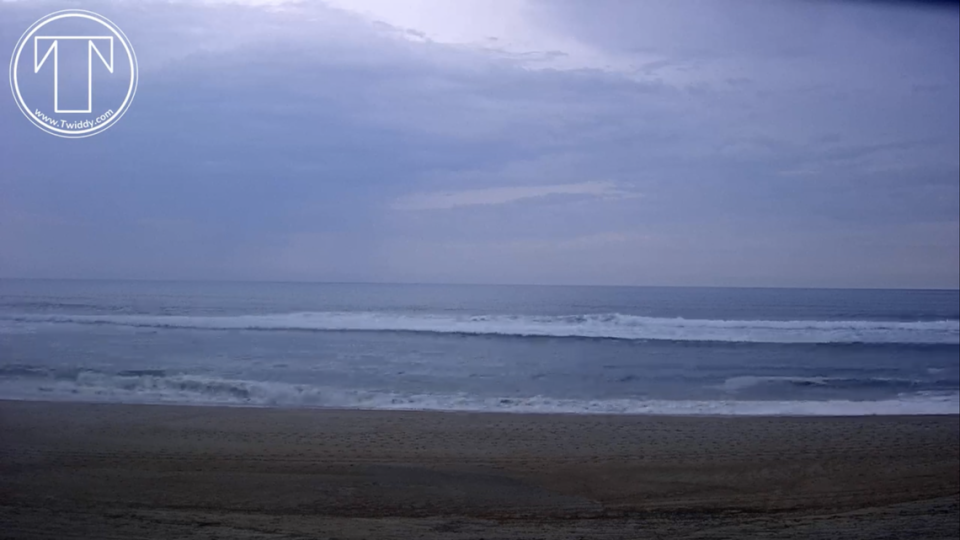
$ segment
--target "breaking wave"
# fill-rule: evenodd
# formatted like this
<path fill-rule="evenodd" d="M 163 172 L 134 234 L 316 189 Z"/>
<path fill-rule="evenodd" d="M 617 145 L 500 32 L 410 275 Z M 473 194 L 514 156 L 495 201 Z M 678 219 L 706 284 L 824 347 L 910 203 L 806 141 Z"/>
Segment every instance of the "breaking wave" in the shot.
<path fill-rule="evenodd" d="M 821 388 L 837 390 L 864 389 L 910 390 L 922 385 L 927 385 L 940 381 L 923 381 L 915 379 L 891 377 L 868 377 L 864 378 L 848 377 L 826 377 L 822 376 L 814 377 L 792 376 L 737 376 L 726 379 L 719 388 L 733 393 L 757 387 L 782 387 L 786 386 L 800 388 Z M 956 381 L 942 381 L 955 387 Z"/>
<path fill-rule="evenodd" d="M 6 399 L 35 400 L 94 401 L 137 403 L 277 407 L 340 408 L 352 409 L 532 413 L 671 415 L 764 416 L 827 416 L 957 414 L 960 409 L 960 395 L 956 392 L 919 392 L 876 401 L 832 400 L 814 401 L 596 399 L 592 400 L 566 399 L 541 396 L 523 397 L 483 397 L 465 394 L 408 394 L 341 389 L 312 385 L 230 379 L 186 374 L 168 374 L 161 370 L 148 370 L 108 373 L 89 370 L 62 371 L 10 366 L 0 379 L 0 394 Z"/>
<path fill-rule="evenodd" d="M 465 316 L 374 312 L 307 312 L 283 314 L 223 316 L 73 315 L 2 315 L 0 320 L 16 323 L 83 324 L 165 329 L 280 331 L 379 331 L 536 337 L 563 337 L 638 340 L 781 343 L 960 344 L 960 321 L 952 320 L 906 322 L 888 321 L 808 321 L 720 320 L 649 317 L 614 313 L 564 316 L 490 315 Z"/>

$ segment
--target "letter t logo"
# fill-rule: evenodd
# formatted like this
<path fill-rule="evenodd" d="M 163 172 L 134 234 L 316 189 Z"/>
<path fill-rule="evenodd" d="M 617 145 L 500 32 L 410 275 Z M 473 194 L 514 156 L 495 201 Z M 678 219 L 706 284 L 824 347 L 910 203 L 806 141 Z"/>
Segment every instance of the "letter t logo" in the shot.
<path fill-rule="evenodd" d="M 98 57 L 111 74 L 114 70 L 114 45 L 113 36 L 34 36 L 34 73 L 38 72 L 51 56 L 54 82 L 54 112 L 59 113 L 91 113 L 93 108 L 93 76 L 94 54 Z M 87 50 L 86 109 L 60 109 L 60 94 L 59 51 L 62 44 L 86 45 Z M 108 60 L 104 54 L 97 45 L 98 40 L 102 48 L 108 49 Z M 45 51 L 41 59 L 41 51 Z"/>

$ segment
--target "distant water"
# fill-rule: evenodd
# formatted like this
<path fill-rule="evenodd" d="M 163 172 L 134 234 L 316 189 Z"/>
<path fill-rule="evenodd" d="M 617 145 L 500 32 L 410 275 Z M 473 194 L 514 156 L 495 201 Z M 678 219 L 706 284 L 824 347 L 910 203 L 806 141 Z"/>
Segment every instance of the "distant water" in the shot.
<path fill-rule="evenodd" d="M 154 403 L 578 413 L 768 415 L 795 414 L 832 415 L 960 413 L 960 293 L 953 291 L 573 287 L 0 280 L 0 398 Z"/>

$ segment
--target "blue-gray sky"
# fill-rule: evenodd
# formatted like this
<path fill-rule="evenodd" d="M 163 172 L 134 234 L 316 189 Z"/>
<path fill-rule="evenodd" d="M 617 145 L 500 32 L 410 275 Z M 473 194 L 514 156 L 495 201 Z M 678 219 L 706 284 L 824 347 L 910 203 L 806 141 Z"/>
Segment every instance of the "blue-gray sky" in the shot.
<path fill-rule="evenodd" d="M 76 7 L 102 13 L 120 26 L 136 48 L 140 71 L 137 95 L 129 112 L 110 130 L 86 139 L 66 140 L 43 133 L 22 116 L 11 96 L 0 96 L 0 277 L 235 279 L 406 282 L 957 288 L 960 277 L 960 66 L 958 8 L 863 2 L 532 0 L 131 1 L 56 2 L 0 0 L 0 51 L 11 51 L 27 26 L 53 10 Z"/>

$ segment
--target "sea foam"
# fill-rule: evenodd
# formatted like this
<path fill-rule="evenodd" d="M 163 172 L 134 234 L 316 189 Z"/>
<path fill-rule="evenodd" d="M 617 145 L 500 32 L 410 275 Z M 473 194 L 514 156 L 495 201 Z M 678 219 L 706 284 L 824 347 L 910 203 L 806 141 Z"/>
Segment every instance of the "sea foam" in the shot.
<path fill-rule="evenodd" d="M 554 316 L 512 315 L 472 315 L 409 314 L 382 312 L 304 312 L 279 314 L 223 316 L 82 315 L 2 315 L 0 320 L 24 324 L 82 324 L 174 329 L 277 331 L 381 331 L 450 334 L 572 338 L 597 338 L 631 340 L 695 341 L 780 343 L 960 344 L 960 321 L 952 320 L 908 322 L 886 321 L 724 320 L 649 317 L 616 313 Z"/>
<path fill-rule="evenodd" d="M 543 396 L 517 397 L 485 397 L 460 393 L 447 394 L 379 392 L 277 382 L 254 381 L 148 371 L 114 374 L 82 370 L 67 377 L 16 377 L 0 379 L 0 392 L 6 399 L 79 401 L 271 407 L 344 408 L 348 409 L 536 413 L 753 416 L 824 416 L 956 414 L 960 411 L 960 394 L 953 392 L 919 392 L 886 399 L 869 401 L 837 400 L 772 401 L 765 400 L 566 399 Z"/>

